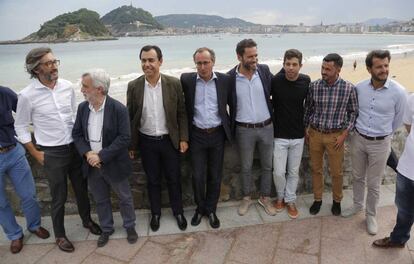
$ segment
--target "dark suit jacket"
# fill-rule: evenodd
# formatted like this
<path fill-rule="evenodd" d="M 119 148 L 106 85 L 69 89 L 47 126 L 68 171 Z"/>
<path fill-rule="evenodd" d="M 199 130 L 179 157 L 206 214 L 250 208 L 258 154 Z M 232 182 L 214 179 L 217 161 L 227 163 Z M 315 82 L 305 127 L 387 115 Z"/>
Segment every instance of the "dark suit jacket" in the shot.
<path fill-rule="evenodd" d="M 130 175 L 132 171 L 132 163 L 128 154 L 128 147 L 130 143 L 130 127 L 128 113 L 126 108 L 124 105 L 108 96 L 107 95 L 104 110 L 104 117 L 102 135 L 102 149 L 98 154 L 102 162 L 101 167 L 103 173 L 109 177 L 111 181 L 116 182 L 122 181 Z M 84 158 L 83 167 L 84 176 L 88 175 L 88 171 L 90 167 L 86 160 L 85 154 L 91 150 L 88 135 L 88 122 L 90 110 L 89 107 L 89 103 L 86 101 L 81 103 L 78 107 L 77 115 L 72 134 L 76 147 L 81 156 Z"/>
<path fill-rule="evenodd" d="M 176 78 L 168 75 L 161 74 L 161 82 L 164 108 L 169 136 L 175 148 L 179 150 L 179 141 L 188 141 L 188 130 L 187 117 L 184 104 L 184 97 L 180 81 Z M 143 75 L 138 78 L 128 83 L 127 98 L 127 106 L 131 122 L 132 141 L 130 148 L 132 150 L 136 150 L 137 148 L 139 134 L 140 122 L 142 114 L 145 83 L 145 76 Z"/>
<path fill-rule="evenodd" d="M 221 119 L 222 123 L 226 136 L 227 140 L 231 141 L 232 138 L 231 133 L 230 120 L 229 115 L 227 111 L 227 104 L 232 111 L 232 107 L 230 97 L 231 88 L 230 85 L 230 76 L 226 74 L 215 72 L 217 79 L 215 79 L 217 95 L 218 107 L 218 112 Z M 189 128 L 191 128 L 193 120 L 194 114 L 195 96 L 197 73 L 193 72 L 194 73 L 183 73 L 181 76 L 181 82 L 183 89 L 185 97 L 185 102 L 187 113 Z"/>
<path fill-rule="evenodd" d="M 273 121 L 273 115 L 272 106 L 270 98 L 271 92 L 271 80 L 273 76 L 269 69 L 268 65 L 262 64 L 257 64 L 257 70 L 262 83 L 269 113 Z M 230 115 L 231 121 L 231 125 L 233 134 L 234 136 L 236 123 L 235 121 L 237 109 L 237 105 L 236 84 L 236 71 L 238 65 L 231 69 L 228 73 L 231 78 L 231 98 L 234 110 Z"/>

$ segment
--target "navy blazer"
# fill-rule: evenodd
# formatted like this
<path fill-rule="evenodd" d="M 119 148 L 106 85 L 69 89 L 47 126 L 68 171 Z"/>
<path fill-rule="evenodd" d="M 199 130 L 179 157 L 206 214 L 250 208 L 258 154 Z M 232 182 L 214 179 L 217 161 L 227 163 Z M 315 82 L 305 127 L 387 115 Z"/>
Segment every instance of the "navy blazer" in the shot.
<path fill-rule="evenodd" d="M 269 113 L 273 121 L 273 113 L 272 106 L 270 98 L 271 94 L 271 80 L 273 76 L 269 69 L 268 65 L 262 64 L 257 64 L 257 70 L 263 86 L 264 92 Z M 235 120 L 237 111 L 237 106 L 236 83 L 236 72 L 238 65 L 231 69 L 228 73 L 231 78 L 231 98 L 234 111 L 232 111 L 230 116 L 231 120 L 231 126 L 233 135 L 235 134 L 235 130 L 236 122 Z"/>
<path fill-rule="evenodd" d="M 131 139 L 129 118 L 127 108 L 122 104 L 111 97 L 107 96 L 104 108 L 104 117 L 102 135 L 102 149 L 98 154 L 102 162 L 101 167 L 102 172 L 114 183 L 119 182 L 130 176 L 132 169 L 132 163 L 128 154 L 128 148 Z M 72 132 L 74 142 L 78 151 L 83 158 L 83 173 L 85 178 L 88 174 L 89 169 L 91 167 L 86 160 L 85 154 L 91 150 L 88 140 L 88 122 L 90 110 L 88 101 L 83 101 L 78 107 L 76 120 Z"/>
<path fill-rule="evenodd" d="M 231 101 L 231 89 L 230 76 L 226 74 L 215 72 L 217 79 L 215 79 L 216 88 L 218 105 L 218 111 L 227 140 L 231 142 L 232 138 L 231 133 L 230 117 L 227 111 L 227 107 L 228 105 L 231 112 L 233 108 Z M 185 102 L 188 120 L 189 133 L 191 133 L 191 129 L 194 115 L 194 111 L 196 88 L 197 72 L 193 72 L 191 73 L 183 73 L 180 78 L 185 98 Z"/>

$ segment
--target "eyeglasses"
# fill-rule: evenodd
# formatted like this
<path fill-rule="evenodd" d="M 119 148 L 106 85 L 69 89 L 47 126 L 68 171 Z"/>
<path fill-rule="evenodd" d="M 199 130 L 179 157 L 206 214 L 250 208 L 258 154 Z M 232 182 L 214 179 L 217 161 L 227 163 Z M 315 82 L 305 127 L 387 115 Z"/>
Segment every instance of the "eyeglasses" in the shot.
<path fill-rule="evenodd" d="M 39 65 L 43 65 L 42 64 L 49 68 L 50 68 L 54 65 L 59 66 L 60 64 L 60 60 L 55 60 L 51 61 L 48 61 L 39 63 Z"/>

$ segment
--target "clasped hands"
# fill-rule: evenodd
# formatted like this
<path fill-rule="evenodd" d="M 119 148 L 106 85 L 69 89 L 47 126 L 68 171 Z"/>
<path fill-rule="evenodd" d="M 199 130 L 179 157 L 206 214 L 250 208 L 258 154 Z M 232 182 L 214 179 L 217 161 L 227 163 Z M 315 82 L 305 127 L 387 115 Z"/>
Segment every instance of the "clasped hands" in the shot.
<path fill-rule="evenodd" d="M 89 165 L 96 168 L 101 168 L 101 161 L 99 156 L 97 152 L 93 151 L 89 151 L 85 154 L 86 158 L 86 159 Z"/>

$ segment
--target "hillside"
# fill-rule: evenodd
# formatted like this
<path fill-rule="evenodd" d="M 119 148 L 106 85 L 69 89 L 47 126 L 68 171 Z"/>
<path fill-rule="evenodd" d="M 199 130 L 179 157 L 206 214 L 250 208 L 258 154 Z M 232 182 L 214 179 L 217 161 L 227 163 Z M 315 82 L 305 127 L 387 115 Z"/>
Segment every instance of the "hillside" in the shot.
<path fill-rule="evenodd" d="M 217 28 L 234 27 L 245 27 L 257 25 L 256 24 L 248 22 L 238 18 L 225 18 L 218 16 L 212 15 L 190 14 L 169 14 L 171 15 L 157 16 L 154 18 L 161 24 L 167 27 L 186 28 L 190 28 L 194 26 L 197 27 L 213 27 Z"/>

